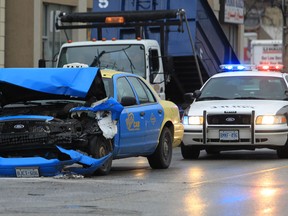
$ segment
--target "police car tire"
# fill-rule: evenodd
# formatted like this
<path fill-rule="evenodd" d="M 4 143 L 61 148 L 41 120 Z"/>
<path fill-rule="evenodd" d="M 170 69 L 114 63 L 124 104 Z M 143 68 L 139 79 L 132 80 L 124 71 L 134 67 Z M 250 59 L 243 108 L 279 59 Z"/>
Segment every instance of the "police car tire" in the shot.
<path fill-rule="evenodd" d="M 286 145 L 277 149 L 277 154 L 278 158 L 288 158 L 288 146 L 286 142 Z"/>
<path fill-rule="evenodd" d="M 181 153 L 183 158 L 186 159 L 197 159 L 199 157 L 200 153 L 200 149 L 196 147 L 190 146 L 185 146 L 182 142 L 181 144 Z"/>
<path fill-rule="evenodd" d="M 97 159 L 102 157 L 112 152 L 112 144 L 110 140 L 108 140 L 103 136 L 94 136 L 90 141 L 89 145 L 90 149 L 90 153 L 92 157 Z M 101 176 L 108 175 L 110 171 L 111 170 L 113 157 L 111 156 L 103 165 L 94 172 L 94 176 L 95 175 Z"/>
<path fill-rule="evenodd" d="M 212 155 L 216 155 L 220 154 L 220 151 L 215 150 L 211 149 L 207 149 L 205 150 L 207 154 Z"/>
<path fill-rule="evenodd" d="M 164 127 L 161 133 L 158 145 L 154 153 L 151 155 L 147 157 L 149 164 L 152 169 L 165 169 L 169 167 L 172 159 L 172 135 L 170 130 L 166 127 Z"/>

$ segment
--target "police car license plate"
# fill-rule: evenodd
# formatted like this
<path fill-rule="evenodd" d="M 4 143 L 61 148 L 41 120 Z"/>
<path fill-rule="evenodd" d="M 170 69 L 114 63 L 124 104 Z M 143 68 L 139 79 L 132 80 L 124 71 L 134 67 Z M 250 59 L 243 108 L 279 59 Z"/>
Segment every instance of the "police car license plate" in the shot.
<path fill-rule="evenodd" d="M 219 133 L 219 137 L 220 141 L 232 141 L 239 140 L 239 132 L 236 130 L 230 130 L 226 131 L 220 130 Z"/>
<path fill-rule="evenodd" d="M 39 171 L 38 167 L 20 167 L 16 168 L 16 176 L 19 178 L 28 178 L 39 177 Z"/>

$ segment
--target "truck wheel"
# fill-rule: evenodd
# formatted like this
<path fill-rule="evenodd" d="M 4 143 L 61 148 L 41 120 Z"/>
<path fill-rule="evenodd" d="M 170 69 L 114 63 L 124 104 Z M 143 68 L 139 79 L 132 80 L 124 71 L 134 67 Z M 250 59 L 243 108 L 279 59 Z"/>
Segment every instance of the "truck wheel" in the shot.
<path fill-rule="evenodd" d="M 183 158 L 186 159 L 197 159 L 199 157 L 200 153 L 200 149 L 192 146 L 185 146 L 182 142 L 181 145 L 181 153 Z"/>
<path fill-rule="evenodd" d="M 164 127 L 161 133 L 158 145 L 154 153 L 151 155 L 147 157 L 150 167 L 154 169 L 165 169 L 169 167 L 172 159 L 172 136 L 170 130 L 166 127 Z"/>
<path fill-rule="evenodd" d="M 277 150 L 277 154 L 278 158 L 282 158 L 280 159 L 284 158 L 288 158 L 288 146 L 286 142 L 285 146 L 281 147 L 280 146 Z"/>
<path fill-rule="evenodd" d="M 102 157 L 108 154 L 113 150 L 111 141 L 106 139 L 104 136 L 96 136 L 92 138 L 90 142 L 90 153 L 92 157 L 97 159 Z M 105 175 L 109 174 L 110 170 L 111 170 L 113 157 L 111 156 L 103 165 L 94 172 L 94 175 Z"/>

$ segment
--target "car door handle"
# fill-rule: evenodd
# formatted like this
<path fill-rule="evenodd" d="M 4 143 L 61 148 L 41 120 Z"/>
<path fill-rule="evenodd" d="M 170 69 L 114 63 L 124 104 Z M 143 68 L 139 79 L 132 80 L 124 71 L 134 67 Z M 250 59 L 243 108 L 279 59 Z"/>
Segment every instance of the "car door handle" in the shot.
<path fill-rule="evenodd" d="M 140 112 L 140 116 L 144 116 L 145 114 L 145 112 Z"/>

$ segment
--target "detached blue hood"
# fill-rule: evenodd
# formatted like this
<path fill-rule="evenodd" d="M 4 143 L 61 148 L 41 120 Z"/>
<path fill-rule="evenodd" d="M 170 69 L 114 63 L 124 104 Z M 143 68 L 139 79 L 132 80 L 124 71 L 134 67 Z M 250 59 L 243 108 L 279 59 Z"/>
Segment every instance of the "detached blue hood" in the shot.
<path fill-rule="evenodd" d="M 104 86 L 99 68 L 92 67 L 88 68 L 4 68 L 0 69 L 0 91 L 1 102 L 2 98 L 5 104 L 9 103 L 11 98 L 12 102 L 19 100 L 43 99 L 50 99 L 45 97 L 49 94 L 74 97 L 86 98 L 93 87 L 92 93 L 93 92 L 98 89 L 102 97 L 97 99 L 103 99 L 107 94 L 103 94 Z"/>

